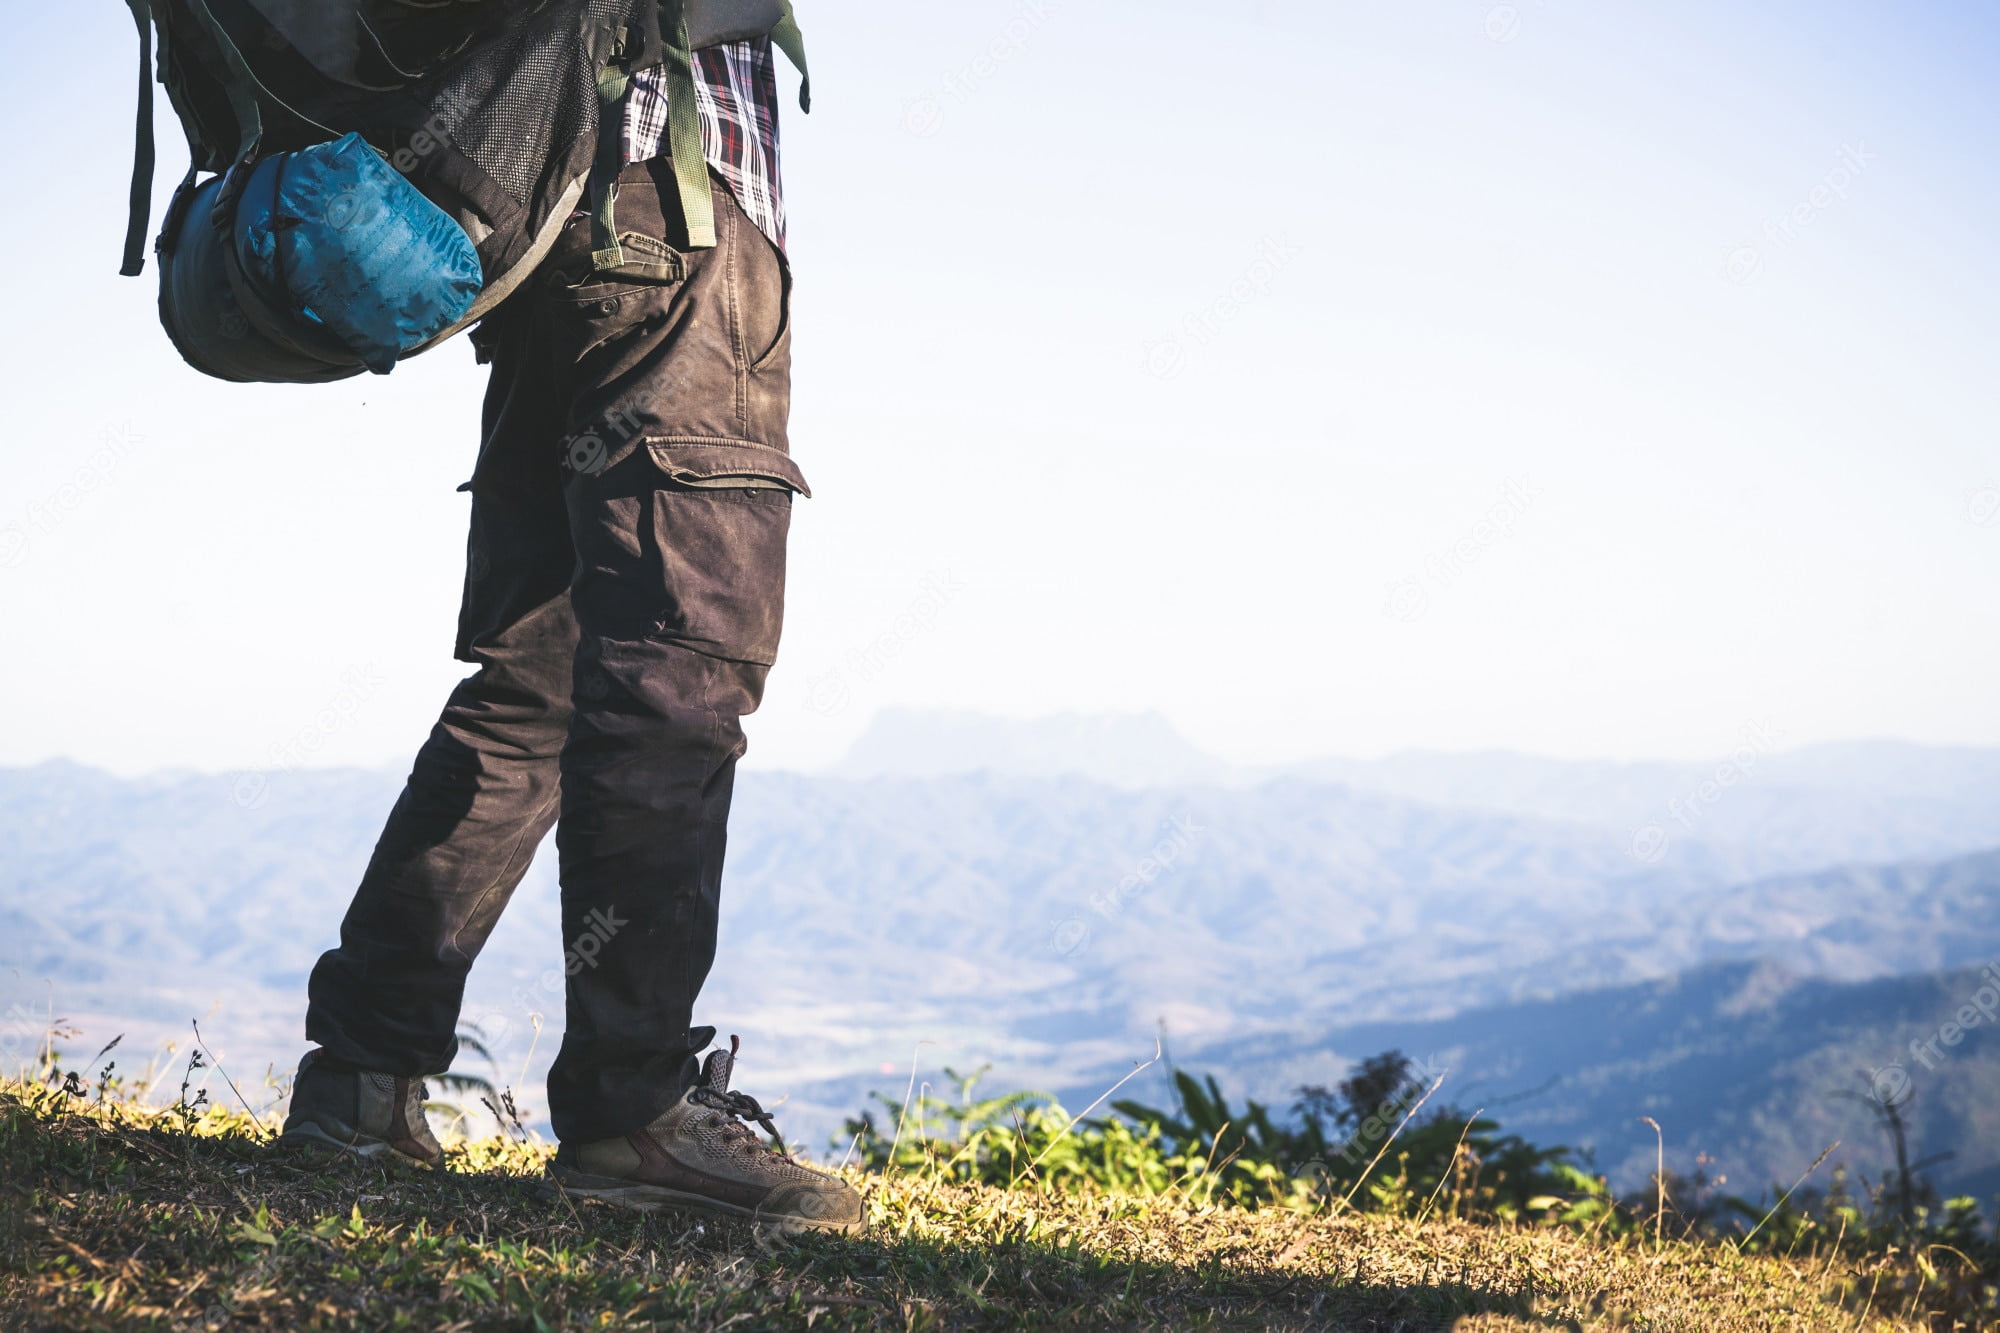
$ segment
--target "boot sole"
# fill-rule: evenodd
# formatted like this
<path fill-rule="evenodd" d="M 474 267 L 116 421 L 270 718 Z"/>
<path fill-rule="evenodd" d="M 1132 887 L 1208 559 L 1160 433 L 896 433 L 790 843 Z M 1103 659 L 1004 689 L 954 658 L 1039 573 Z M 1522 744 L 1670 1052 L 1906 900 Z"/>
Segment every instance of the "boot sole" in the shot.
<path fill-rule="evenodd" d="M 567 1167 L 551 1167 L 545 1187 L 578 1198 L 592 1199 L 643 1213 L 653 1213 L 663 1208 L 684 1209 L 737 1218 L 780 1228 L 850 1233 L 861 1230 L 863 1223 L 860 1219 L 848 1222 L 767 1213 L 695 1194 L 649 1184 L 589 1175 Z"/>
<path fill-rule="evenodd" d="M 287 1126 L 279 1137 L 280 1144 L 318 1155 L 345 1155 L 371 1161 L 389 1161 L 430 1170 L 436 1163 L 400 1152 L 386 1141 L 361 1137 L 344 1139 L 331 1134 L 315 1123 L 306 1122 L 295 1126 Z"/>

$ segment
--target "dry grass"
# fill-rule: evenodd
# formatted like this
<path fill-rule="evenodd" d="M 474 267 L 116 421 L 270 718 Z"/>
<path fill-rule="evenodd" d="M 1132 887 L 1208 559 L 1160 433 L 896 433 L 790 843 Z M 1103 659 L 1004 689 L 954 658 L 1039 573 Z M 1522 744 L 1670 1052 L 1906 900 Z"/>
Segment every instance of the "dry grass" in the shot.
<path fill-rule="evenodd" d="M 0 1324 L 10 1329 L 783 1329 L 1087 1327 L 1423 1330 L 1629 1328 L 1655 1330 L 1897 1329 L 1926 1327 L 1883 1308 L 1887 1279 L 1836 1260 L 1742 1256 L 1714 1246 L 1598 1241 L 1564 1232 L 1192 1206 L 1172 1200 L 1066 1195 L 949 1184 L 917 1174 L 857 1178 L 869 1195 L 872 1225 L 862 1237 L 786 1236 L 685 1214 L 640 1217 L 546 1195 L 537 1184 L 544 1150 L 495 1140 L 459 1145 L 446 1172 L 423 1172 L 295 1158 L 256 1132 L 245 1117 L 210 1109 L 194 1120 L 18 1083 L 0 1085 Z"/>

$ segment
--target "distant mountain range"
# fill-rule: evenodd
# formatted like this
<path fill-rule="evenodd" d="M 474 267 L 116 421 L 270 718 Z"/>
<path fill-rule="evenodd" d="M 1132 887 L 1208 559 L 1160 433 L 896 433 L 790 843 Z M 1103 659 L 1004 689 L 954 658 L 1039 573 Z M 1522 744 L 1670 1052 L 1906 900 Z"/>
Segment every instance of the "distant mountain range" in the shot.
<path fill-rule="evenodd" d="M 1625 832 L 1637 854 L 1662 858 L 1684 841 L 1740 847 L 1766 871 L 1815 868 L 1842 862 L 1942 857 L 1973 848 L 2000 846 L 2000 750 L 1878 741 L 1827 743 L 1787 751 L 1768 725 L 1748 724 L 1731 752 L 1701 762 L 1565 760 L 1505 752 L 1410 752 L 1373 760 L 1323 759 L 1285 765 L 1233 766 L 1197 750 L 1160 715 L 1067 715 L 1017 722 L 969 713 L 890 710 L 878 715 L 831 773 L 849 777 L 929 777 L 977 773 L 1020 778 L 1080 777 L 1116 787 L 1258 786 L 1280 779 L 1339 785 L 1438 806 L 1591 824 Z"/>
<path fill-rule="evenodd" d="M 1893 1162 L 1888 1139 L 1862 1096 L 1893 1098 L 1906 1116 L 1914 1159 L 1951 1153 L 1929 1173 L 1945 1194 L 1972 1194 L 1992 1218 L 2000 1192 L 2000 1023 L 1983 1016 L 1950 1046 L 1937 1038 L 1968 1004 L 2000 1001 L 2000 983 L 1984 968 L 1847 983 L 1808 978 L 1772 963 L 1717 963 L 1654 982 L 1477 1010 L 1428 1023 L 1389 1022 L 1333 1029 L 1321 1041 L 1346 1051 L 1403 1050 L 1426 1068 L 1451 1071 L 1439 1095 L 1467 1114 L 1480 1108 L 1532 1142 L 1576 1146 L 1627 1188 L 1648 1180 L 1656 1156 L 1654 1131 L 1638 1119 L 1649 1115 L 1661 1124 L 1670 1165 L 1685 1173 L 1704 1154 L 1726 1191 L 1753 1199 L 1791 1184 L 1830 1144 L 1840 1144 L 1815 1182 L 1823 1187 L 1841 1165 L 1875 1178 Z M 1313 1058 L 1278 1036 L 1195 1047 L 1177 1054 L 1193 1069 L 1233 1062 L 1260 1069 L 1313 1068 Z"/>
<path fill-rule="evenodd" d="M 875 1086 L 903 1090 L 916 1044 L 923 1077 L 995 1062 L 994 1080 L 1089 1099 L 1151 1049 L 1161 1020 L 1184 1061 L 1199 1053 L 1231 1089 L 1283 1101 L 1291 1086 L 1331 1082 L 1390 1027 L 1490 1014 L 1519 1026 L 1579 990 L 1651 985 L 1733 960 L 1775 960 L 1806 982 L 1858 983 L 1982 966 L 2000 950 L 2000 753 L 1878 743 L 1744 754 L 1712 764 L 1596 764 L 1503 755 L 1419 756 L 1241 772 L 1205 759 L 1156 719 L 1058 719 L 1035 725 L 889 715 L 834 774 L 742 774 L 719 961 L 702 1017 L 745 1036 L 745 1078 L 760 1096 L 789 1095 L 786 1120 L 819 1140 Z M 0 1045 L 23 1046 L 48 1004 L 88 1029 L 75 1047 L 129 1031 L 122 1070 L 197 1015 L 218 1051 L 246 1078 L 297 1058 L 305 973 L 329 942 L 400 780 L 386 771 L 307 771 L 122 780 L 64 763 L 0 772 L 0 969 Z M 542 858 L 474 974 L 466 1016 L 490 1036 L 506 1078 L 534 1092 L 559 1032 L 534 1036 L 531 1013 L 560 1027 L 552 856 Z M 1617 1105 L 1621 1075 L 1606 1076 L 1603 1106 Z"/>

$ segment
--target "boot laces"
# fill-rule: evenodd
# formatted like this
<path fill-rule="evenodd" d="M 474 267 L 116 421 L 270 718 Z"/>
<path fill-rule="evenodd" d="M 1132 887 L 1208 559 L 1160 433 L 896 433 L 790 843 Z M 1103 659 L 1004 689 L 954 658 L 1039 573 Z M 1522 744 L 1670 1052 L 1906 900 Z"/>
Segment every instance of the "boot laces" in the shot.
<path fill-rule="evenodd" d="M 775 1153 L 789 1157 L 788 1150 L 770 1115 L 753 1096 L 735 1091 L 719 1091 L 711 1087 L 699 1086 L 690 1091 L 690 1100 L 696 1104 L 721 1112 L 725 1118 L 721 1132 L 733 1141 L 760 1148 L 764 1146 L 744 1122 L 749 1121 L 759 1124 L 770 1137 Z"/>

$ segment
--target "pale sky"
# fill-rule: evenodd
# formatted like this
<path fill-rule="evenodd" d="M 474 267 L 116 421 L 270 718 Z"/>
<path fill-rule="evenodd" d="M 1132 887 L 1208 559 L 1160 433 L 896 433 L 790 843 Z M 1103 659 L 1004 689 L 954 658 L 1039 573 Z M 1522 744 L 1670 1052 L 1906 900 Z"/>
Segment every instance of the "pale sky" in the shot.
<path fill-rule="evenodd" d="M 819 497 L 796 507 L 788 636 L 751 751 L 761 766 L 823 765 L 884 705 L 1015 714 L 1160 710 L 1206 750 L 1243 762 L 1424 747 L 1618 757 L 1719 755 L 1759 721 L 1796 743 L 1867 736 L 2000 745 L 2000 432 L 1996 432 L 1996 22 L 1985 6 L 1543 0 L 1208 4 L 804 2 L 818 109 L 785 125 L 798 300 L 794 452 Z M 136 56 L 122 5 L 22 9 L 0 60 L 3 114 L 6 418 L 0 445 L 0 694 L 10 701 L 0 764 L 67 756 L 120 771 L 407 763 L 461 667 L 450 658 L 481 377 L 463 340 L 378 378 L 317 389 L 222 385 L 182 367 L 154 319 L 154 282 L 118 279 Z M 83 97 L 57 51 L 87 51 L 105 86 Z M 185 163 L 162 104 L 162 198 Z"/>

